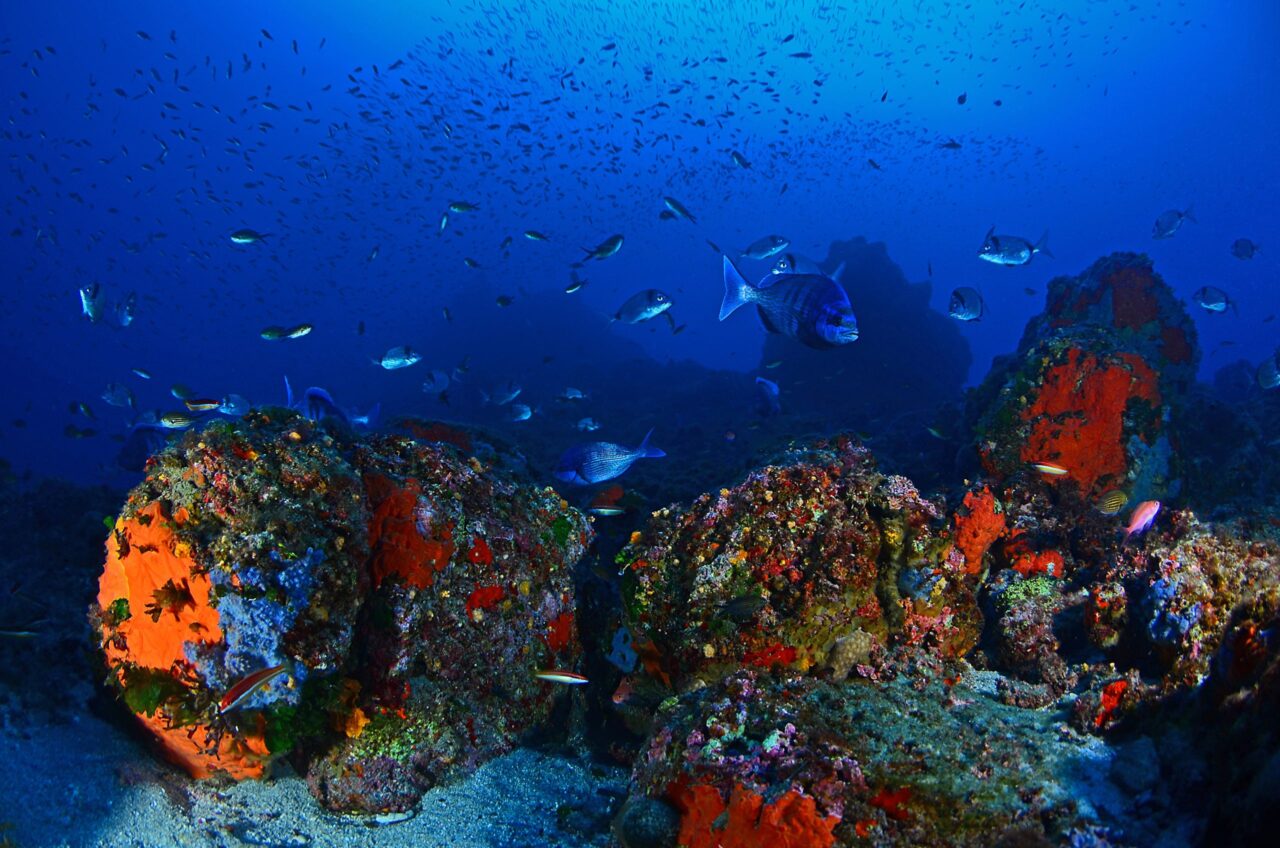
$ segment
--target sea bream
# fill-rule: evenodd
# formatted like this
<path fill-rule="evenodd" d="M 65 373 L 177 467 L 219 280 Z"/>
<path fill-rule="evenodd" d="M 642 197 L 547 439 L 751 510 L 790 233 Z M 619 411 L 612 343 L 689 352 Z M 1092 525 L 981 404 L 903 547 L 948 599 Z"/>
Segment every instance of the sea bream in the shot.
<path fill-rule="evenodd" d="M 782 276 L 778 282 L 763 288 L 750 285 L 726 255 L 723 260 L 725 293 L 718 319 L 723 321 L 741 306 L 754 303 L 766 331 L 791 337 L 810 347 L 822 349 L 850 343 L 859 337 L 857 322 L 846 292 L 837 282 L 823 275 L 790 274 Z"/>
<path fill-rule="evenodd" d="M 948 311 L 949 316 L 957 320 L 968 322 L 980 320 L 984 311 L 984 303 L 981 295 L 974 287 L 957 287 L 950 296 Z"/>
<path fill-rule="evenodd" d="M 624 302 L 614 315 L 611 320 L 629 324 L 634 324 L 649 320 L 667 311 L 673 304 L 672 300 L 668 294 L 656 289 L 648 289 L 637 293 Z"/>
<path fill-rule="evenodd" d="M 645 436 L 639 446 L 633 449 L 610 442 L 594 442 L 576 445 L 562 455 L 554 471 L 554 475 L 558 480 L 577 485 L 589 485 L 613 479 L 623 474 L 640 458 L 660 458 L 665 456 L 665 452 L 649 445 L 652 429 Z"/>
<path fill-rule="evenodd" d="M 103 294 L 100 283 L 93 282 L 79 289 L 79 294 L 83 315 L 94 323 L 98 322 L 102 317 L 104 306 Z"/>
<path fill-rule="evenodd" d="M 232 232 L 229 237 L 233 243 L 241 245 L 252 244 L 260 242 L 267 238 L 271 234 L 267 233 L 259 233 L 251 229 L 244 228 Z"/>
<path fill-rule="evenodd" d="M 995 234 L 995 227 L 991 226 L 978 253 L 979 258 L 992 263 L 1008 267 L 1025 265 L 1029 263 L 1035 255 L 1041 253 L 1052 258 L 1053 256 L 1048 247 L 1048 230 L 1034 244 L 1021 237 Z"/>
<path fill-rule="evenodd" d="M 1259 245 L 1246 238 L 1235 239 L 1231 247 L 1231 252 L 1234 257 L 1243 260 L 1247 260 L 1253 258 L 1260 250 Z"/>
<path fill-rule="evenodd" d="M 1203 286 L 1194 292 L 1192 296 L 1195 303 L 1206 311 L 1213 313 L 1224 313 L 1230 306 L 1238 315 L 1238 308 L 1235 303 L 1226 292 L 1219 288 L 1212 286 Z"/>
<path fill-rule="evenodd" d="M 1183 211 L 1173 209 L 1167 210 L 1159 215 L 1153 225 L 1153 238 L 1158 239 L 1172 238 L 1186 220 L 1197 222 L 1193 214 L 1192 206 L 1190 205 Z"/>
<path fill-rule="evenodd" d="M 381 358 L 372 360 L 376 364 L 387 370 L 394 370 L 409 367 L 420 361 L 422 357 L 418 352 L 413 351 L 408 345 L 392 347 L 384 353 Z"/>
<path fill-rule="evenodd" d="M 602 260 L 610 257 L 617 253 L 623 244 L 624 238 L 621 234 L 616 234 L 609 237 L 593 248 L 581 248 L 587 254 L 585 258 L 590 259 Z"/>
<path fill-rule="evenodd" d="M 692 223 L 696 223 L 696 218 L 675 198 L 668 196 L 664 196 L 664 205 L 672 212 L 675 217 L 686 219 Z"/>
<path fill-rule="evenodd" d="M 116 304 L 114 311 L 114 315 L 117 325 L 122 328 L 128 327 L 135 321 L 137 305 L 137 296 L 136 292 L 130 292 L 122 302 Z"/>
<path fill-rule="evenodd" d="M 769 273 L 757 286 L 762 288 L 773 284 L 779 276 L 798 274 L 820 275 L 838 281 L 843 274 L 846 264 L 842 261 L 832 273 L 827 273 L 821 269 L 817 262 L 801 255 L 789 252 L 779 255 Z"/>
<path fill-rule="evenodd" d="M 767 235 L 753 242 L 741 252 L 740 257 L 759 260 L 766 259 L 779 253 L 789 247 L 791 243 L 786 237 L 778 235 Z"/>

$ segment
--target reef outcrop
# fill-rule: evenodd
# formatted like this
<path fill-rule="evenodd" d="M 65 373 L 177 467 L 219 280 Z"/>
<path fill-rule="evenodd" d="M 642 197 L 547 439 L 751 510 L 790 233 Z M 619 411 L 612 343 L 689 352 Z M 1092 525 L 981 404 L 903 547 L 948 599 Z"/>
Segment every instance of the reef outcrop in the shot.
<path fill-rule="evenodd" d="M 950 656 L 961 656 L 975 645 L 983 624 L 973 595 L 961 572 L 945 567 L 952 546 L 943 507 L 922 497 L 908 479 L 878 473 L 870 453 L 847 436 L 797 449 L 730 488 L 701 496 L 686 508 L 660 509 L 617 558 L 624 573 L 624 610 L 639 653 L 650 676 L 679 691 L 744 667 L 800 672 L 835 667 L 841 675 L 849 674 L 853 645 L 862 645 L 859 654 L 901 640 Z"/>
<path fill-rule="evenodd" d="M 1016 353 L 999 359 L 982 385 L 971 394 L 970 405 L 981 463 L 986 472 L 1001 480 L 1040 464 L 1051 464 L 1063 472 L 1056 482 L 1088 500 L 1114 488 L 1124 489 L 1133 502 L 1171 497 L 1179 491 L 1179 473 L 1169 425 L 1191 382 L 1198 362 L 1195 331 L 1188 314 L 1144 255 L 1118 253 L 1097 261 L 1078 277 L 1058 277 L 1050 283 L 1046 311 L 1028 324 Z"/>
<path fill-rule="evenodd" d="M 549 489 L 522 484 L 449 446 L 392 436 L 351 443 L 286 409 L 265 409 L 234 423 L 215 422 L 156 455 L 114 524 L 93 616 L 111 675 L 126 704 L 159 741 L 165 754 L 197 777 L 221 772 L 237 778 L 260 776 L 273 757 L 295 754 L 319 800 L 335 810 L 405 810 L 433 783 L 506 750 L 549 715 L 559 692 L 534 671 L 573 668 L 578 653 L 570 572 L 591 537 L 588 523 Z"/>

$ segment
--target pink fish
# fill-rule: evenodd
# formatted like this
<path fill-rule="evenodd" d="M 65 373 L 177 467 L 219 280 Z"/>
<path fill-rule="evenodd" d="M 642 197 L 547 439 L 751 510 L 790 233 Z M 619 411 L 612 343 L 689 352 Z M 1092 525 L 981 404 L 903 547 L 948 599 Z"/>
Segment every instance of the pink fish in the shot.
<path fill-rule="evenodd" d="M 1125 535 L 1122 544 L 1135 534 L 1139 534 L 1147 530 L 1152 524 L 1161 506 L 1159 501 L 1149 500 L 1141 503 L 1133 510 L 1129 523 L 1125 530 Z"/>

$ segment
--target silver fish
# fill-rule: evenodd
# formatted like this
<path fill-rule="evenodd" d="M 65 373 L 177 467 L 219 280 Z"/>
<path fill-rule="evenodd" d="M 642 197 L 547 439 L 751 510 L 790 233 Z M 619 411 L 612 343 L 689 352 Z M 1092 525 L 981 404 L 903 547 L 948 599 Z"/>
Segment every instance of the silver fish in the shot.
<path fill-rule="evenodd" d="M 984 304 L 981 294 L 975 289 L 971 287 L 960 287 L 953 291 L 950 298 L 948 312 L 949 316 L 961 321 L 976 321 L 981 319 L 984 311 Z"/>
<path fill-rule="evenodd" d="M 421 355 L 405 345 L 391 348 L 384 353 L 380 360 L 374 360 L 375 363 L 388 370 L 400 369 L 414 365 L 422 359 Z"/>
<path fill-rule="evenodd" d="M 624 238 L 621 234 L 616 234 L 607 238 L 594 248 L 582 248 L 587 255 L 585 259 L 593 259 L 602 260 L 612 256 L 618 252 L 623 244 Z"/>
<path fill-rule="evenodd" d="M 991 226 L 978 253 L 979 258 L 997 265 L 1008 266 L 1017 266 L 1029 264 L 1035 254 L 1041 253 L 1052 258 L 1054 256 L 1047 247 L 1048 231 L 1043 234 L 1038 242 L 1033 244 L 1021 237 L 995 234 L 995 227 Z"/>
<path fill-rule="evenodd" d="M 218 408 L 218 412 L 225 415 L 233 417 L 241 417 L 248 413 L 250 409 L 250 405 L 246 398 L 237 394 L 232 393 L 221 398 Z"/>
<path fill-rule="evenodd" d="M 447 390 L 451 382 L 449 374 L 441 370 L 433 369 L 430 373 L 427 380 L 423 381 L 422 388 L 423 392 L 429 394 L 439 394 Z"/>
<path fill-rule="evenodd" d="M 1234 241 L 1231 248 L 1232 255 L 1241 260 L 1247 260 L 1253 258 L 1260 250 L 1260 246 L 1249 239 L 1245 238 L 1241 238 Z"/>
<path fill-rule="evenodd" d="M 696 223 L 696 218 L 675 198 L 668 196 L 664 196 L 664 203 L 669 210 L 677 217 L 684 218 L 692 223 Z"/>
<path fill-rule="evenodd" d="M 757 376 L 755 380 L 759 396 L 761 413 L 766 416 L 778 415 L 781 411 L 779 387 L 777 383 L 766 378 Z"/>
<path fill-rule="evenodd" d="M 101 396 L 104 401 L 113 406 L 128 408 L 133 408 L 135 405 L 135 398 L 131 390 L 123 384 L 114 382 L 108 384 L 106 388 Z"/>
<path fill-rule="evenodd" d="M 671 307 L 673 303 L 669 295 L 657 289 L 648 289 L 631 296 L 618 310 L 611 320 L 630 324 L 634 324 L 651 319 L 663 313 Z"/>
<path fill-rule="evenodd" d="M 130 292 L 127 296 L 125 300 L 119 303 L 115 307 L 115 318 L 118 325 L 123 328 L 130 326 L 133 322 L 136 316 L 137 297 L 136 292 Z"/>
<path fill-rule="evenodd" d="M 1170 238 L 1175 234 L 1185 221 L 1197 222 L 1192 210 L 1192 206 L 1190 205 L 1183 211 L 1173 209 L 1162 212 L 1153 224 L 1153 238 L 1158 239 Z"/>
<path fill-rule="evenodd" d="M 500 406 L 508 404 L 521 394 L 523 388 L 512 381 L 508 381 L 505 385 L 495 389 L 492 393 L 481 390 L 482 399 L 486 403 L 492 403 Z"/>
<path fill-rule="evenodd" d="M 1259 365 L 1256 372 L 1256 378 L 1259 385 L 1263 390 L 1270 390 L 1280 387 L 1280 348 L 1262 361 Z"/>
<path fill-rule="evenodd" d="M 101 287 L 99 283 L 93 282 L 79 289 L 79 294 L 82 307 L 82 314 L 95 324 L 101 319 L 104 306 Z"/>
<path fill-rule="evenodd" d="M 253 244 L 261 241 L 268 237 L 270 234 L 259 233 L 251 229 L 244 228 L 232 232 L 229 237 L 232 242 L 236 244 Z"/>
<path fill-rule="evenodd" d="M 1203 286 L 1194 292 L 1192 296 L 1195 303 L 1203 309 L 1212 313 L 1224 313 L 1229 305 L 1238 315 L 1238 309 L 1226 292 L 1219 288 L 1212 286 Z"/>
<path fill-rule="evenodd" d="M 766 259 L 779 253 L 789 247 L 791 243 L 786 237 L 778 235 L 768 235 L 754 241 L 739 254 L 744 258 L 759 260 Z"/>

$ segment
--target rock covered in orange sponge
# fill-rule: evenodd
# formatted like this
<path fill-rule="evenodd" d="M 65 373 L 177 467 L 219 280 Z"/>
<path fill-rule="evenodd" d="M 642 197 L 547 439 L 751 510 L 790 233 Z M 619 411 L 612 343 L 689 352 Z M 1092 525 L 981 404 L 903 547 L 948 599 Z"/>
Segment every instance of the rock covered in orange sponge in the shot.
<path fill-rule="evenodd" d="M 1094 802 L 1111 790 L 1088 786 L 1090 778 L 1072 770 L 1085 761 L 1078 742 L 1054 731 L 1062 718 L 1004 705 L 979 682 L 928 672 L 916 665 L 911 673 L 877 681 L 851 678 L 845 682 L 744 670 L 683 693 L 658 708 L 649 736 L 633 766 L 630 805 L 642 798 L 669 805 L 681 815 L 677 844 L 687 846 L 819 846 L 871 844 L 881 846 L 999 845 L 1010 828 L 1029 826 L 1040 838 L 1027 844 L 1050 844 L 1049 835 L 1096 817 Z"/>
<path fill-rule="evenodd" d="M 260 728 L 250 728 L 239 737 L 217 733 L 196 715 L 190 716 L 190 726 L 171 727 L 171 719 L 200 699 L 199 683 L 191 679 L 186 651 L 187 643 L 219 644 L 224 640 L 217 611 L 210 605 L 211 585 L 208 576 L 197 567 L 189 544 L 176 535 L 177 523 L 166 515 L 160 502 L 151 502 L 131 517 L 118 519 L 107 541 L 107 561 L 99 582 L 98 604 L 102 612 L 102 650 L 138 719 L 154 734 L 165 756 L 197 777 L 208 777 L 215 768 L 237 778 L 261 776 L 266 753 Z"/>
<path fill-rule="evenodd" d="M 988 485 L 965 493 L 961 506 L 954 515 L 954 546 L 963 556 L 962 568 L 965 574 L 974 575 L 980 573 L 984 556 L 992 544 L 1006 533 L 1007 527 L 1002 507 Z"/>
<path fill-rule="evenodd" d="M 587 520 L 549 489 L 523 485 L 448 446 L 395 437 L 365 439 L 283 409 L 267 409 L 188 433 L 148 461 L 146 478 L 131 493 L 111 536 L 94 610 L 106 663 L 124 701 L 155 736 L 168 755 L 198 778 L 220 771 L 237 778 L 260 776 L 271 759 L 291 750 L 313 763 L 311 785 L 322 801 L 336 808 L 367 810 L 412 806 L 429 785 L 501 753 L 548 715 L 563 689 L 534 677 L 536 669 L 575 669 L 580 650 L 574 617 L 571 568 L 591 538 Z M 341 764 L 333 774 L 317 762 Z"/>
<path fill-rule="evenodd" d="M 1141 254 L 1115 253 L 1100 259 L 1078 276 L 1062 276 L 1050 281 L 1045 311 L 1028 326 L 1023 343 L 1031 336 L 1044 338 L 1057 328 L 1086 326 L 1124 332 L 1128 348 L 1162 372 L 1162 379 L 1176 383 L 1176 391 L 1181 392 L 1194 378 L 1198 356 L 1194 323 L 1171 288 L 1155 271 L 1151 258 Z"/>
<path fill-rule="evenodd" d="M 1058 486 L 1068 486 L 1087 498 L 1113 487 L 1131 488 L 1131 481 L 1146 474 L 1150 487 L 1167 478 L 1168 438 L 1165 429 L 1167 417 L 1157 373 L 1137 354 L 1104 349 L 1097 337 L 1062 335 L 1030 350 L 1016 379 L 1001 394 L 999 403 L 985 415 L 981 442 L 984 465 L 989 472 L 1001 478 L 1020 472 Z M 1040 466 L 1060 469 L 1052 474 L 1037 471 Z"/>
<path fill-rule="evenodd" d="M 840 820 L 838 816 L 819 816 L 814 800 L 793 790 L 767 802 L 761 795 L 739 784 L 734 784 L 726 800 L 715 786 L 701 784 L 677 789 L 672 800 L 682 815 L 678 843 L 687 848 L 752 848 L 766 845 L 778 848 L 825 848 L 834 844 L 834 829 Z"/>
<path fill-rule="evenodd" d="M 1148 257 L 1131 254 L 1114 254 L 1099 261 L 1077 277 L 1059 277 L 1051 282 L 1046 311 L 1028 323 L 1017 352 L 998 361 L 984 382 L 970 394 L 968 414 L 978 437 L 978 451 L 986 471 L 1001 482 L 1022 471 L 1024 479 L 1070 489 L 1087 501 L 1109 488 L 1122 488 L 1132 501 L 1167 498 L 1178 490 L 1178 463 L 1168 425 L 1196 371 L 1195 331 L 1189 316 L 1169 287 L 1156 275 Z"/>
<path fill-rule="evenodd" d="M 309 692 L 334 680 L 350 655 L 365 568 L 367 511 L 360 480 L 329 434 L 292 412 L 254 413 L 239 422 L 215 422 L 149 459 L 144 480 L 132 492 L 111 535 L 96 608 L 107 663 L 127 705 L 151 728 L 173 758 L 197 777 L 221 770 L 237 777 L 258 776 L 270 754 L 279 754 L 296 735 L 289 729 Z M 273 667 L 283 670 L 237 699 L 226 700 L 239 683 Z"/>

